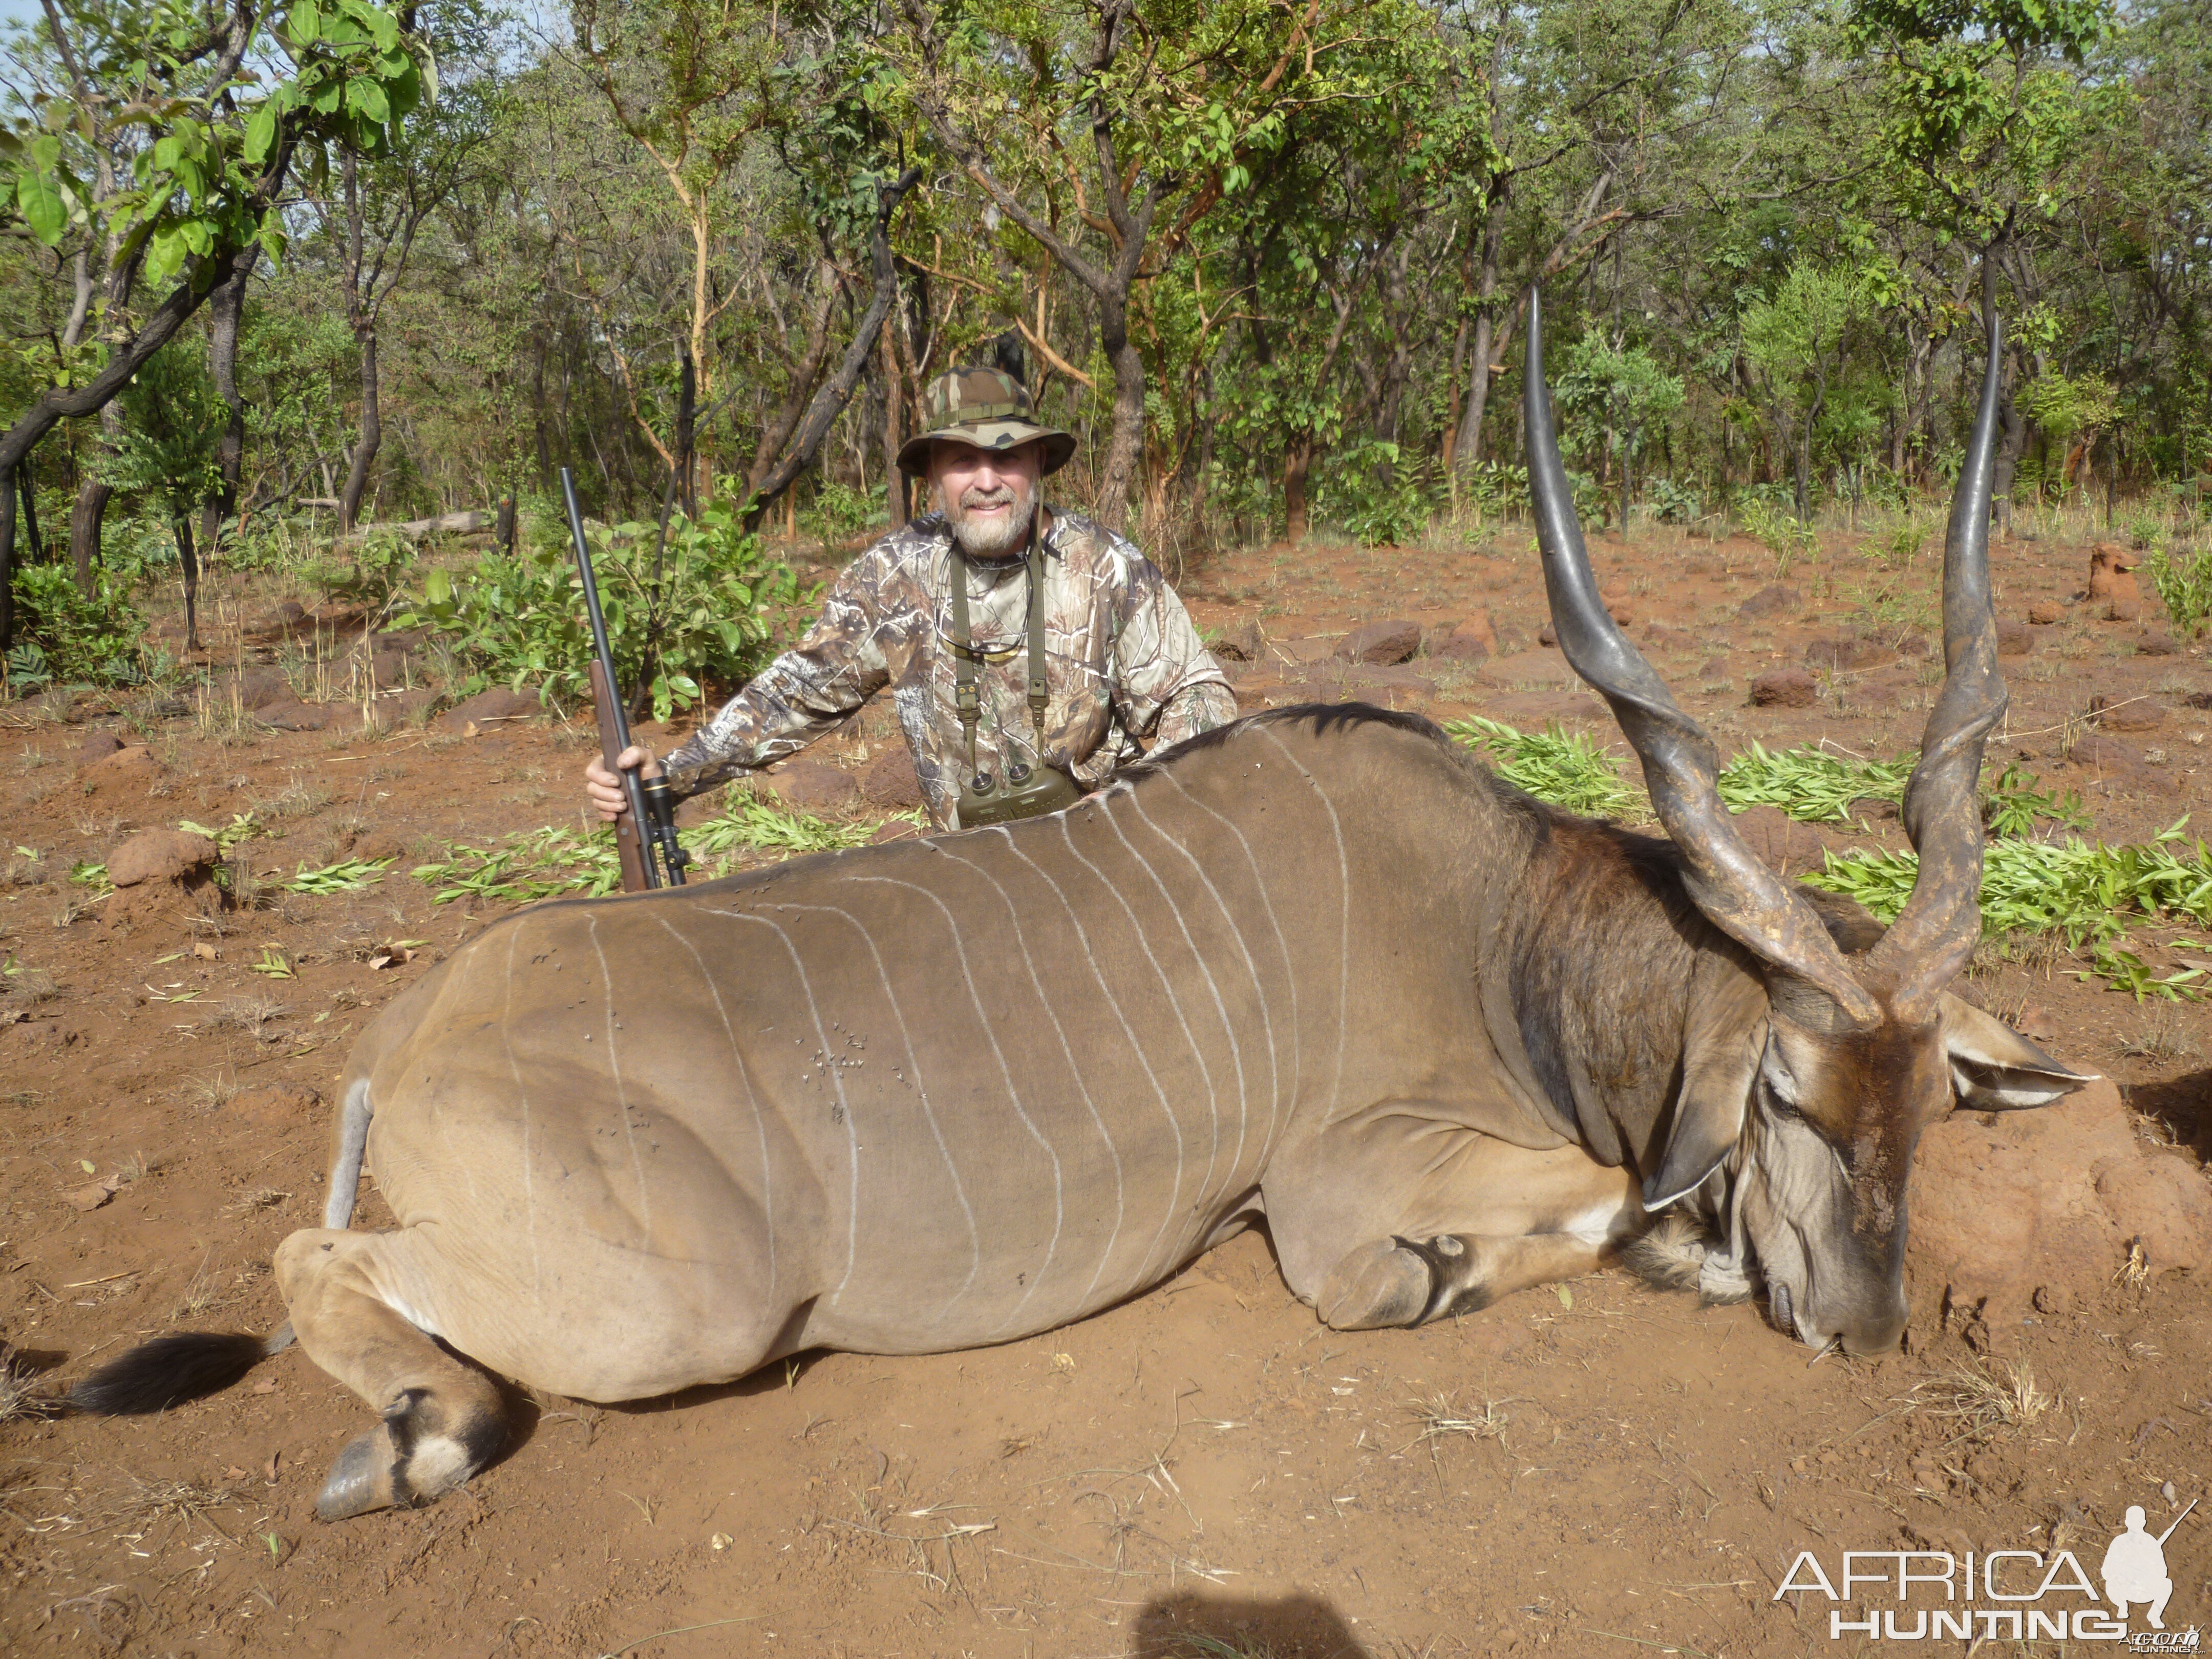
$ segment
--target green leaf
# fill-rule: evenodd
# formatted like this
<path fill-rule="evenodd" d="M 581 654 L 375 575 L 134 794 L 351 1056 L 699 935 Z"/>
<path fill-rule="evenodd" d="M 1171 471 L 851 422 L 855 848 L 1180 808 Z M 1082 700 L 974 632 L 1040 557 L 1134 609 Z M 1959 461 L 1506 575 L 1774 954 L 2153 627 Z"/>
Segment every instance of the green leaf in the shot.
<path fill-rule="evenodd" d="M 369 120 L 380 125 L 390 118 L 390 106 L 383 88 L 375 81 L 364 77 L 356 77 L 347 81 L 345 91 L 346 102 L 349 109 Z"/>
<path fill-rule="evenodd" d="M 250 164 L 258 165 L 270 155 L 276 139 L 278 112 L 273 100 L 264 104 L 253 112 L 246 123 L 242 149 L 243 157 Z"/>
<path fill-rule="evenodd" d="M 50 177 L 26 171 L 17 177 L 16 206 L 34 236 L 49 246 L 58 244 L 67 225 L 67 210 Z"/>
<path fill-rule="evenodd" d="M 301 0 L 301 3 L 294 7 L 288 18 L 288 27 L 294 46 L 298 48 L 311 45 L 321 37 L 323 21 L 313 0 Z"/>

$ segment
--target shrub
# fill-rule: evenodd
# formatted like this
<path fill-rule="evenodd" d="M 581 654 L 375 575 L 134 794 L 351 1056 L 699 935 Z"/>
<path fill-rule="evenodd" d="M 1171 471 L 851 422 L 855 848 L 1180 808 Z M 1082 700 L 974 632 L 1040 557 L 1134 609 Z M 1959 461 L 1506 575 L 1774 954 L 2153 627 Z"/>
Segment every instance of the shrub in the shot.
<path fill-rule="evenodd" d="M 30 649 L 9 653 L 9 683 L 20 691 L 52 680 L 76 684 L 123 684 L 136 683 L 143 677 L 141 647 L 147 623 L 131 604 L 127 585 L 104 569 L 99 572 L 95 592 L 90 597 L 80 593 L 67 567 L 52 564 L 21 567 L 14 573 L 13 584 L 21 629 Z"/>
<path fill-rule="evenodd" d="M 2145 562 L 2154 587 L 2175 628 L 2191 636 L 2203 632 L 2212 616 L 2212 547 L 2174 558 L 2165 545 L 2157 545 Z"/>
<path fill-rule="evenodd" d="M 655 658 L 647 690 L 654 718 L 663 720 L 702 701 L 703 681 L 732 685 L 750 678 L 771 653 L 778 615 L 805 599 L 789 567 L 765 558 L 757 537 L 742 532 L 729 504 L 740 499 L 738 481 L 725 479 L 720 497 L 696 520 L 672 519 L 655 602 L 653 524 L 629 523 L 586 530 L 617 677 L 634 696 L 643 664 L 651 617 L 658 612 Z M 592 647 L 570 545 L 565 536 L 538 540 L 512 558 L 493 551 L 457 573 L 430 569 L 419 598 L 395 626 L 432 625 L 447 633 L 471 671 L 518 688 L 534 684 L 548 696 L 587 701 Z"/>

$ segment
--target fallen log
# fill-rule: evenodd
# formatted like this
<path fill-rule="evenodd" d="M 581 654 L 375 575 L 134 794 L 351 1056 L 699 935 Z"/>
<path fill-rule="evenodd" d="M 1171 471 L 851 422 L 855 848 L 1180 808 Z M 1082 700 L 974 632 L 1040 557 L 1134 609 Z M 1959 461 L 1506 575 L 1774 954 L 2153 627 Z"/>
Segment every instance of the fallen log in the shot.
<path fill-rule="evenodd" d="M 491 529 L 495 524 L 495 514 L 489 510 L 469 510 L 416 520 L 364 525 L 332 540 L 332 552 L 348 552 L 365 543 L 372 535 L 392 532 L 413 542 L 436 534 L 471 534 Z"/>

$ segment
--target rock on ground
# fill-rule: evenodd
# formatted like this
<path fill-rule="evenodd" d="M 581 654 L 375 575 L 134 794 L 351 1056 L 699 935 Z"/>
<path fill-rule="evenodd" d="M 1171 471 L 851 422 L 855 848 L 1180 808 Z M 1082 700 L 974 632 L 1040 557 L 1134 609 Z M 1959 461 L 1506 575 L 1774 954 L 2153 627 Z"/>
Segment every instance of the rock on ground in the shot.
<path fill-rule="evenodd" d="M 1768 585 L 1749 597 L 1739 606 L 1738 614 L 1743 620 L 1769 620 L 1797 614 L 1802 605 L 1802 596 L 1797 590 L 1779 582 Z"/>
<path fill-rule="evenodd" d="M 2165 724 L 2166 711 L 2162 704 L 2150 698 L 2131 698 L 2113 702 L 2100 696 L 2091 697 L 2089 713 L 2094 721 L 2106 731 L 2123 732 L 2140 732 L 2155 731 Z"/>
<path fill-rule="evenodd" d="M 2036 648 L 2039 640 L 2036 632 L 2027 624 L 2001 618 L 1996 624 L 1997 646 L 1999 657 L 2019 657 L 2027 655 Z"/>
<path fill-rule="evenodd" d="M 2173 1271 L 2201 1272 L 2212 1260 L 2212 1188 L 2187 1159 L 2139 1142 L 2116 1085 L 2102 1077 L 2052 1107 L 2007 1113 L 1954 1112 L 1927 1130 L 1918 1151 L 1912 1187 L 1907 1265 L 1916 1294 L 1948 1295 L 1951 1307 L 2010 1310 L 2024 1306 L 2039 1289 L 2085 1290 L 2106 1285 L 2128 1258 L 2130 1240 L 2139 1240 L 2152 1275 Z"/>
<path fill-rule="evenodd" d="M 1256 620 L 1247 617 L 1227 625 L 1212 643 L 1212 654 L 1226 662 L 1249 664 L 1261 660 L 1266 647 L 1265 636 Z"/>
<path fill-rule="evenodd" d="M 1799 708 L 1811 707 L 1817 699 L 1817 684 L 1810 673 L 1802 667 L 1784 666 L 1767 671 L 1753 679 L 1748 699 L 1753 705 L 1760 707 Z"/>
<path fill-rule="evenodd" d="M 2063 620 L 2064 606 L 2061 602 L 2055 600 L 2037 601 L 2030 606 L 2027 614 L 2027 623 L 2039 626 L 2055 624 Z"/>
<path fill-rule="evenodd" d="M 111 854 L 107 864 L 109 881 L 118 889 L 149 881 L 186 881 L 210 870 L 220 855 L 216 843 L 211 838 L 181 830 L 148 829 L 131 836 Z"/>
<path fill-rule="evenodd" d="M 1351 662 L 1380 665 L 1399 665 L 1410 659 L 1419 649 L 1423 633 L 1419 623 L 1404 618 L 1360 624 L 1346 635 L 1336 647 L 1335 655 Z"/>
<path fill-rule="evenodd" d="M 143 796 L 167 777 L 167 772 L 145 744 L 136 744 L 118 750 L 80 769 L 79 777 L 88 795 L 97 797 Z"/>
<path fill-rule="evenodd" d="M 910 751 L 902 743 L 889 749 L 869 763 L 860 775 L 860 793 L 868 805 L 887 810 L 907 810 L 923 805 L 923 795 Z"/>

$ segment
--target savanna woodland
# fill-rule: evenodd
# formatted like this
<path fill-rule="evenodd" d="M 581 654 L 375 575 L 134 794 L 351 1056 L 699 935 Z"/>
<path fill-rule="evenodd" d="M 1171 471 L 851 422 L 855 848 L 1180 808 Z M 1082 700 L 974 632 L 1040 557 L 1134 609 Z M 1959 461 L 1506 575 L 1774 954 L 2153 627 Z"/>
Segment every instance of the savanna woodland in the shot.
<path fill-rule="evenodd" d="M 2212 1619 L 2212 1399 L 2211 1018 L 2212 669 L 2212 9 L 2195 0 L 36 0 L 0 33 L 0 1644 L 15 1652 L 1229 1656 L 1844 1652 L 1798 1551 L 2075 1551 L 2090 1572 L 2131 1504 L 2164 1534 L 2176 1628 Z M 1954 1115 L 1927 1131 L 1913 1181 L 1905 1349 L 1811 1366 L 1753 1304 L 1705 1308 L 1610 1268 L 1413 1330 L 1329 1333 L 1285 1290 L 1261 1232 L 1224 1243 L 1158 1291 L 1042 1338 L 931 1358 L 817 1354 L 641 1411 L 534 1396 L 515 1449 L 433 1510 L 319 1525 L 313 1496 L 359 1404 L 295 1353 L 228 1393 L 149 1419 L 87 1421 L 57 1403 L 88 1358 L 164 1331 L 278 1325 L 270 1249 L 322 1213 L 330 1104 L 346 1051 L 380 1005 L 518 905 L 616 886 L 612 841 L 579 810 L 594 723 L 561 474 L 574 478 L 632 719 L 665 750 L 799 634 L 845 560 L 928 506 L 894 464 L 945 368 L 1004 365 L 1079 445 L 1048 496 L 1129 536 L 1168 574 L 1234 681 L 1242 710 L 1354 699 L 1425 714 L 1530 794 L 1649 829 L 1654 816 L 1613 722 L 1553 647 L 1522 465 L 1526 295 L 1540 289 L 1559 441 L 1607 605 L 1727 757 L 1721 796 L 1771 865 L 1894 916 L 1917 871 L 1898 803 L 1943 671 L 1941 550 L 1995 313 L 2003 320 L 1991 555 L 2009 710 L 1983 774 L 1984 942 L 1957 988 L 2098 1081 L 2056 1109 Z M 890 713 L 872 705 L 799 757 L 683 809 L 696 878 L 919 832 L 915 780 Z M 1985 1651 L 2062 1650 L 2001 1621 Z M 391 1224 L 371 1185 L 355 1224 Z"/>

